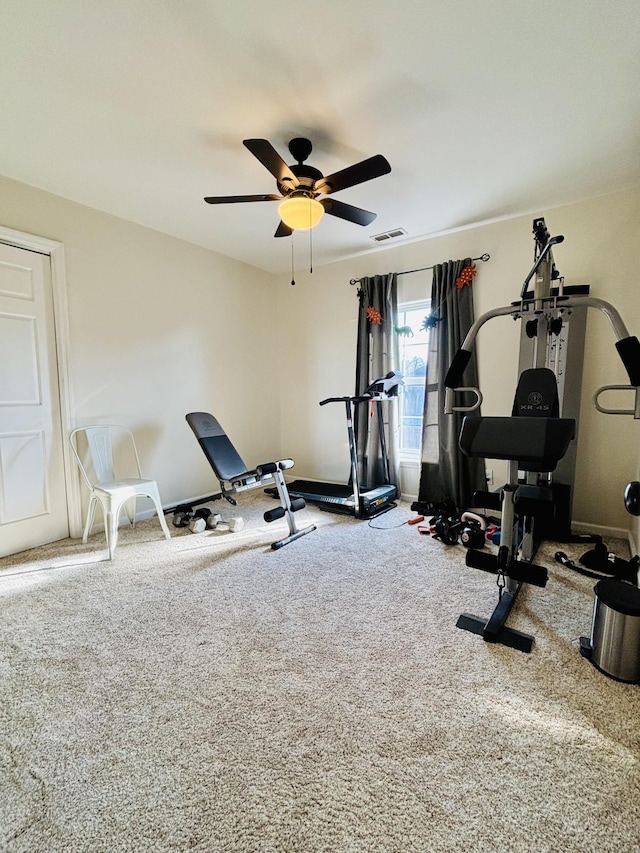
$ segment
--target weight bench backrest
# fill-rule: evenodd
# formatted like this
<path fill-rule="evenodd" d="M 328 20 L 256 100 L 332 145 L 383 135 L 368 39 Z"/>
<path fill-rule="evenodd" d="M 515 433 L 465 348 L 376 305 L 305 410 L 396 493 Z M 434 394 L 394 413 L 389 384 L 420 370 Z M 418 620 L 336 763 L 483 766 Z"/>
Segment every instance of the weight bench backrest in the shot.
<path fill-rule="evenodd" d="M 548 368 L 532 368 L 524 370 L 520 376 L 513 404 L 512 416 L 559 418 L 559 399 L 555 374 Z"/>
<path fill-rule="evenodd" d="M 247 472 L 246 466 L 220 424 L 214 416 L 208 413 L 200 412 L 195 412 L 186 415 L 186 420 L 196 436 L 200 445 L 217 477 L 221 481 L 230 481 Z"/>

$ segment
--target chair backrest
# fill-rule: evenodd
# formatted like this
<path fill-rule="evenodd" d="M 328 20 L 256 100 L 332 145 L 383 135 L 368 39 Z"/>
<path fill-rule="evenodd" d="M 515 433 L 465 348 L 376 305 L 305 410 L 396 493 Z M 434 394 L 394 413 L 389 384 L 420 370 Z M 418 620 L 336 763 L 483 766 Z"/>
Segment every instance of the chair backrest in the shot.
<path fill-rule="evenodd" d="M 194 412 L 186 415 L 186 420 L 196 436 L 200 445 L 217 477 L 221 481 L 229 481 L 248 470 L 245 464 L 216 418 L 212 414 L 201 412 Z"/>
<path fill-rule="evenodd" d="M 532 368 L 524 370 L 520 376 L 517 387 L 511 416 L 559 418 L 559 400 L 556 376 L 550 368 Z"/>
<path fill-rule="evenodd" d="M 96 425 L 79 428 L 73 431 L 70 436 L 71 447 L 83 477 L 89 488 L 102 483 L 113 482 L 117 480 L 114 462 L 114 445 L 125 443 L 127 454 L 131 462 L 135 462 L 137 478 L 142 477 L 139 459 L 133 435 L 129 430 L 118 425 Z M 77 442 L 79 437 L 84 437 L 88 454 L 88 459 Z"/>

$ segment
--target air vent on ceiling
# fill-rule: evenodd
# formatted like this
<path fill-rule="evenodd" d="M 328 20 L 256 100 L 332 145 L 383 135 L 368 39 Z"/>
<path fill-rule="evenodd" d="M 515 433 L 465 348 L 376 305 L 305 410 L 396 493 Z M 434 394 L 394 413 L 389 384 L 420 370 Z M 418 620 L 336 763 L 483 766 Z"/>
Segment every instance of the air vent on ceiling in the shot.
<path fill-rule="evenodd" d="M 372 239 L 377 242 L 381 242 L 407 235 L 407 232 L 402 228 L 396 228 L 377 235 L 372 236 L 371 240 Z"/>

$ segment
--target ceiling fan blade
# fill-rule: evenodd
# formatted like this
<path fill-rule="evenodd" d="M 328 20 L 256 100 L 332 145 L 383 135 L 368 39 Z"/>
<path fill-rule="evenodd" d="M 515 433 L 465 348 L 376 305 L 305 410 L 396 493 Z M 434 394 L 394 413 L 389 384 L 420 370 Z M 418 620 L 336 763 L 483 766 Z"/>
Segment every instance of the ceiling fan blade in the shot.
<path fill-rule="evenodd" d="M 327 194 L 336 192 L 366 181 L 370 180 L 391 172 L 391 166 L 383 155 L 376 155 L 372 157 L 318 180 L 313 188 L 315 192 Z"/>
<path fill-rule="evenodd" d="M 228 196 L 222 197 L 204 197 L 205 202 L 212 204 L 237 203 L 264 201 L 281 200 L 283 196 L 272 194 L 264 194 L 262 195 Z"/>
<path fill-rule="evenodd" d="M 268 140 L 260 139 L 247 139 L 242 142 L 248 150 L 260 161 L 277 180 L 279 183 L 283 183 L 287 186 L 297 187 L 299 182 L 298 179 Z"/>
<path fill-rule="evenodd" d="M 284 237 L 292 235 L 293 230 L 283 222 L 281 221 L 273 237 Z"/>
<path fill-rule="evenodd" d="M 349 221 L 364 226 L 372 223 L 378 214 L 353 206 L 332 198 L 320 199 L 320 202 L 324 208 L 326 213 Z"/>

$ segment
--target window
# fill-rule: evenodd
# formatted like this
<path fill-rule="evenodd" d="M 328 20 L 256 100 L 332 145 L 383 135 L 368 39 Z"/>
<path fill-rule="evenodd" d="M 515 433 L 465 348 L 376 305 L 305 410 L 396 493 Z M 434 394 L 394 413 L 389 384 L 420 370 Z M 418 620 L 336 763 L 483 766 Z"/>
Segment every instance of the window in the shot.
<path fill-rule="evenodd" d="M 402 372 L 404 383 L 399 392 L 400 418 L 400 453 L 405 459 L 418 460 L 421 447 L 426 370 L 429 339 L 429 331 L 421 328 L 425 318 L 430 313 L 430 300 L 424 300 L 419 302 L 405 303 L 398 306 L 397 328 L 399 332 L 400 371 Z"/>

